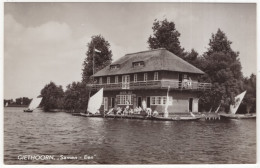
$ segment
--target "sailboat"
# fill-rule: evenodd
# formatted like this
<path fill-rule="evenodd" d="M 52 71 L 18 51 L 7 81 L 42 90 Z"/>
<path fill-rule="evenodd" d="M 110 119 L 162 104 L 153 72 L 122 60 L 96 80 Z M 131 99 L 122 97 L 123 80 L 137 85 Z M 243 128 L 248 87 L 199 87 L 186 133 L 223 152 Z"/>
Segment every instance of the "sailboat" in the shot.
<path fill-rule="evenodd" d="M 256 115 L 254 114 L 236 114 L 237 111 L 246 93 L 246 91 L 244 91 L 244 92 L 240 94 L 235 97 L 235 103 L 234 105 L 230 105 L 230 112 L 227 114 L 219 114 L 222 118 L 231 119 L 251 119 L 256 118 Z"/>
<path fill-rule="evenodd" d="M 24 112 L 33 112 L 33 110 L 37 108 L 41 102 L 42 98 L 43 97 L 39 98 L 33 98 L 28 108 L 29 109 L 24 110 Z"/>
<path fill-rule="evenodd" d="M 90 98 L 88 102 L 88 106 L 87 113 L 81 113 L 82 116 L 89 117 L 100 117 L 101 115 L 99 111 L 100 108 L 102 104 L 103 100 L 103 88 L 101 88 L 98 92 L 91 97 Z"/>
<path fill-rule="evenodd" d="M 8 107 L 8 102 L 6 102 L 5 107 Z"/>

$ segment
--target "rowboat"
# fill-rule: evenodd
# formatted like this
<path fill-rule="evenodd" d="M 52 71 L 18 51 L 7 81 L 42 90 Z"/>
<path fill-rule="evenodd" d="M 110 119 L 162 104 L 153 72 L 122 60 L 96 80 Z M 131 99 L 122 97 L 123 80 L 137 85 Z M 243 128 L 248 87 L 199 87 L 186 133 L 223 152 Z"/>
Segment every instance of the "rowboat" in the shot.
<path fill-rule="evenodd" d="M 156 116 L 152 116 L 151 118 L 152 120 L 167 121 L 194 121 L 199 120 L 202 118 L 200 117 L 186 116 L 169 117 L 162 117 Z"/>
<path fill-rule="evenodd" d="M 256 119 L 256 114 L 232 114 L 234 115 L 230 114 L 220 114 L 221 118 L 226 119 Z"/>

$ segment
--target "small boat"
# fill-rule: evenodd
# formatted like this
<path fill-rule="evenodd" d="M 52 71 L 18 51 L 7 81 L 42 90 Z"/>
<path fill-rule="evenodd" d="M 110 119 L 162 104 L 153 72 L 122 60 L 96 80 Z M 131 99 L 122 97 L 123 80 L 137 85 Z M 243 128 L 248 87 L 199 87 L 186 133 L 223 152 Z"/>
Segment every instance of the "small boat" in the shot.
<path fill-rule="evenodd" d="M 162 117 L 152 116 L 152 120 L 168 121 L 194 121 L 199 120 L 202 118 L 200 117 L 187 116 L 183 116 L 169 117 Z"/>
<path fill-rule="evenodd" d="M 103 88 L 101 88 L 96 94 L 91 97 L 90 98 L 88 102 L 88 106 L 87 113 L 81 113 L 80 112 L 81 116 L 88 117 L 102 117 L 102 114 L 100 114 L 99 110 L 102 104 L 103 100 Z"/>
<path fill-rule="evenodd" d="M 24 110 L 24 112 L 33 112 L 33 110 L 28 108 L 29 109 Z"/>
<path fill-rule="evenodd" d="M 28 108 L 29 109 L 25 109 L 24 112 L 33 112 L 33 110 L 37 108 L 41 102 L 42 98 L 33 98 Z"/>
<path fill-rule="evenodd" d="M 222 118 L 227 119 L 256 119 L 256 114 L 251 114 L 253 113 L 249 114 L 232 114 L 234 115 L 230 114 L 220 114 Z"/>
<path fill-rule="evenodd" d="M 222 117 L 220 118 L 229 119 L 252 119 L 256 118 L 256 114 L 236 114 L 237 111 L 246 93 L 246 91 L 244 91 L 244 92 L 235 97 L 235 103 L 234 105 L 230 105 L 230 112 L 228 114 L 222 113 L 218 114 Z"/>
<path fill-rule="evenodd" d="M 72 113 L 73 116 L 82 116 L 81 113 Z"/>
<path fill-rule="evenodd" d="M 102 115 L 101 114 L 97 114 L 85 113 L 80 113 L 81 116 L 88 117 L 102 117 Z"/>
<path fill-rule="evenodd" d="M 144 120 L 149 118 L 147 117 L 139 114 L 125 115 L 111 114 L 107 114 L 103 117 L 108 118 L 117 118 L 132 119 L 144 119 Z"/>

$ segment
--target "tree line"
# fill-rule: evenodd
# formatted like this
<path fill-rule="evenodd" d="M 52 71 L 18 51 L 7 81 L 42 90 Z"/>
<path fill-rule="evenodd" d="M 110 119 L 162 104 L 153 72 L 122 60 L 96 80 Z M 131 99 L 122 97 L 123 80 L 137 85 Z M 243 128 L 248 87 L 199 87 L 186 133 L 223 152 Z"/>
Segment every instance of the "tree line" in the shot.
<path fill-rule="evenodd" d="M 221 111 L 229 111 L 229 106 L 234 103 L 234 97 L 245 90 L 247 90 L 247 93 L 239 109 L 240 112 L 256 112 L 256 75 L 252 73 L 250 77 L 243 77 L 242 68 L 239 58 L 239 52 L 235 51 L 230 47 L 232 43 L 221 29 L 218 29 L 216 33 L 213 33 L 209 41 L 207 50 L 200 56 L 194 48 L 187 52 L 181 45 L 179 39 L 181 35 L 176 28 L 174 22 L 165 19 L 161 21 L 155 19 L 152 27 L 153 33 L 147 40 L 148 48 L 151 49 L 164 48 L 198 68 L 206 73 L 199 78 L 200 82 L 205 82 L 212 83 L 212 90 L 203 92 L 199 95 L 200 99 L 199 103 L 200 111 L 208 111 L 211 109 L 215 109 L 221 104 Z M 93 75 L 93 71 L 97 72 L 108 65 L 112 63 L 112 53 L 109 42 L 101 35 L 92 36 L 91 40 L 87 45 L 86 57 L 83 63 L 82 76 L 82 80 L 79 82 L 73 82 L 67 86 L 65 91 L 59 86 L 52 82 L 48 84 L 40 91 L 43 98 L 41 105 L 47 111 L 54 108 L 61 108 L 70 111 L 77 111 L 86 110 L 88 99 L 91 93 L 91 88 L 87 88 L 86 84 L 94 82 L 90 75 Z M 97 53 L 95 50 L 102 51 Z"/>
<path fill-rule="evenodd" d="M 19 107 L 28 106 L 30 103 L 32 99 L 30 99 L 27 97 L 20 97 L 22 98 L 10 99 L 4 99 L 4 106 L 9 107 Z"/>

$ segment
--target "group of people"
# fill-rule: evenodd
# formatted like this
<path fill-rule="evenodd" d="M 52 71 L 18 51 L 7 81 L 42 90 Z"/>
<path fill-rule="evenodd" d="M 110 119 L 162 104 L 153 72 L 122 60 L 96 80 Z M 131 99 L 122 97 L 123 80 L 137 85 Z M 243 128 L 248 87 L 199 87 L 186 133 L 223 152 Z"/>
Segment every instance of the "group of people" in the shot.
<path fill-rule="evenodd" d="M 184 88 L 188 88 L 191 89 L 192 87 L 192 80 L 189 76 L 189 79 L 183 79 L 182 84 L 183 89 Z"/>
<path fill-rule="evenodd" d="M 147 117 L 156 116 L 160 114 L 156 111 L 156 110 L 152 112 L 152 109 L 150 108 L 145 108 L 145 109 L 139 106 L 140 107 L 136 107 L 133 109 L 131 108 L 127 105 L 125 108 L 121 107 L 113 108 L 109 109 L 109 112 L 108 110 L 107 114 L 122 115 L 146 115 Z"/>

